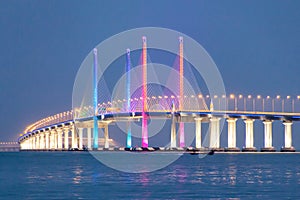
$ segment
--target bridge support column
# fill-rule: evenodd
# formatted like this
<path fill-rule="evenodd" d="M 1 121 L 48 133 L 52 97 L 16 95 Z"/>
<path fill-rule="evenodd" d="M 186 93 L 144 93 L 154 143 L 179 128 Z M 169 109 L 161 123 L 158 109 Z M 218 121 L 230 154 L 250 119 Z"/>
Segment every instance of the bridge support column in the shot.
<path fill-rule="evenodd" d="M 92 150 L 91 141 L 91 137 L 92 129 L 91 128 L 87 128 L 87 146 L 88 150 Z"/>
<path fill-rule="evenodd" d="M 78 148 L 77 136 L 76 129 L 75 125 L 73 124 L 71 132 L 73 133 L 71 133 L 72 135 L 72 145 L 71 143 L 72 148 Z"/>
<path fill-rule="evenodd" d="M 33 140 L 31 136 L 29 139 L 29 149 L 32 150 L 33 148 Z"/>
<path fill-rule="evenodd" d="M 36 137 L 36 142 L 35 140 L 36 144 L 36 149 L 39 150 L 40 148 L 40 135 L 38 134 L 34 137 Z"/>
<path fill-rule="evenodd" d="M 32 149 L 32 141 L 30 137 L 28 140 L 28 149 Z"/>
<path fill-rule="evenodd" d="M 32 136 L 32 150 L 35 150 L 36 148 L 36 137 L 34 136 Z"/>
<path fill-rule="evenodd" d="M 240 151 L 239 148 L 236 147 L 236 123 L 237 119 L 235 118 L 229 118 L 228 120 L 227 118 L 228 128 L 228 149 L 227 147 L 226 151 L 232 151 L 237 152 L 235 151 Z"/>
<path fill-rule="evenodd" d="M 220 118 L 215 117 L 211 117 L 213 118 L 210 118 L 210 135 L 209 148 L 213 149 L 217 151 L 222 151 L 222 149 L 220 147 L 220 123 L 219 125 Z"/>
<path fill-rule="evenodd" d="M 295 148 L 292 145 L 292 126 L 293 122 L 284 122 L 283 124 L 285 128 L 285 143 L 284 147 L 281 148 L 281 152 L 295 152 Z"/>
<path fill-rule="evenodd" d="M 104 148 L 109 148 L 109 139 L 108 128 L 108 124 L 106 124 L 104 130 L 104 139 L 105 145 L 104 143 Z"/>
<path fill-rule="evenodd" d="M 47 132 L 49 131 L 45 132 L 45 149 L 49 150 L 50 146 L 49 132 Z"/>
<path fill-rule="evenodd" d="M 177 147 L 176 142 L 176 128 L 175 117 L 173 113 L 172 117 L 171 132 L 171 143 L 170 147 L 172 148 L 176 148 Z"/>
<path fill-rule="evenodd" d="M 50 130 L 50 149 L 53 149 L 51 150 L 55 149 L 55 135 L 53 130 Z"/>
<path fill-rule="evenodd" d="M 57 135 L 58 141 L 57 148 L 60 150 L 62 150 L 62 130 L 61 129 L 57 129 Z"/>
<path fill-rule="evenodd" d="M 242 151 L 247 152 L 255 152 L 258 150 L 254 147 L 253 132 L 253 124 L 255 120 L 253 119 L 248 119 L 244 120 L 244 121 L 246 125 L 246 133 L 245 146 Z"/>
<path fill-rule="evenodd" d="M 29 138 L 27 138 L 26 142 L 27 140 L 27 149 L 30 150 L 31 148 L 31 139 Z"/>
<path fill-rule="evenodd" d="M 26 142 L 26 148 L 27 150 L 30 149 L 30 141 L 27 137 Z"/>
<path fill-rule="evenodd" d="M 67 150 L 69 149 L 69 128 L 65 128 L 64 131 L 64 149 Z"/>
<path fill-rule="evenodd" d="M 272 151 L 276 151 L 272 145 L 272 121 L 263 121 L 264 127 L 264 148 L 261 149 L 261 151 L 265 152 Z"/>
<path fill-rule="evenodd" d="M 202 147 L 201 132 L 201 122 L 202 118 L 197 118 L 199 117 L 195 118 L 195 145 L 196 149 L 200 149 Z"/>
<path fill-rule="evenodd" d="M 54 148 L 55 150 L 58 149 L 58 137 L 57 130 L 55 129 L 53 130 L 54 134 Z"/>
<path fill-rule="evenodd" d="M 78 131 L 79 139 L 79 144 L 78 148 L 81 149 L 83 149 L 83 128 L 78 128 L 79 132 Z"/>
<path fill-rule="evenodd" d="M 184 122 L 179 122 L 179 146 L 182 148 L 186 147 L 185 146 L 185 141 L 184 126 Z"/>
<path fill-rule="evenodd" d="M 43 150 L 45 149 L 45 140 L 44 133 L 40 133 L 40 149 Z"/>
<path fill-rule="evenodd" d="M 31 148 L 29 149 L 33 150 L 35 147 L 35 143 L 34 138 L 35 137 L 31 136 Z"/>

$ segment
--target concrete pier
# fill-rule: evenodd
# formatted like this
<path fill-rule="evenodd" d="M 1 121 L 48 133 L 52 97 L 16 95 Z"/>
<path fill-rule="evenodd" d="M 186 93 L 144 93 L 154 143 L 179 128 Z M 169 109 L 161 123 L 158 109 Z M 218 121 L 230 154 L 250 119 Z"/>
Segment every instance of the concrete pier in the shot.
<path fill-rule="evenodd" d="M 104 130 L 104 141 L 105 143 L 104 148 L 108 149 L 109 147 L 109 139 L 108 128 L 108 124 L 106 124 Z"/>
<path fill-rule="evenodd" d="M 59 129 L 57 129 L 57 138 L 58 142 L 57 140 L 57 146 L 58 150 L 62 150 L 62 131 L 59 127 Z"/>
<path fill-rule="evenodd" d="M 272 121 L 268 120 L 264 121 L 263 120 L 264 128 L 264 147 L 262 148 L 261 149 L 262 152 L 271 152 L 276 151 L 274 147 L 272 145 Z"/>
<path fill-rule="evenodd" d="M 195 145 L 196 149 L 200 149 L 202 147 L 201 132 L 201 122 L 202 118 L 195 118 Z"/>
<path fill-rule="evenodd" d="M 229 118 L 227 119 L 228 127 L 228 146 L 225 150 L 225 151 L 236 152 L 240 151 L 240 149 L 236 147 L 236 123 L 237 119 L 235 118 Z"/>
<path fill-rule="evenodd" d="M 293 122 L 289 121 L 287 121 L 283 123 L 284 127 L 284 135 L 285 133 L 284 141 L 284 147 L 281 148 L 281 152 L 295 152 L 295 148 L 292 145 L 292 126 Z"/>
<path fill-rule="evenodd" d="M 67 150 L 69 149 L 69 129 L 70 128 L 66 127 L 64 129 L 64 149 Z"/>
<path fill-rule="evenodd" d="M 87 146 L 88 150 L 92 150 L 92 140 L 91 142 L 92 138 L 91 139 L 92 132 L 92 128 L 87 128 Z"/>
<path fill-rule="evenodd" d="M 71 145 L 72 149 L 77 149 L 78 148 L 77 135 L 76 127 L 73 125 L 71 130 L 72 144 Z"/>
<path fill-rule="evenodd" d="M 50 138 L 50 134 L 47 130 L 45 133 L 46 140 L 45 138 L 46 143 L 45 141 L 46 145 L 45 149 L 48 150 L 50 149 L 50 140 L 49 136 Z"/>
<path fill-rule="evenodd" d="M 78 147 L 81 151 L 83 148 L 83 128 L 78 128 L 79 143 Z"/>
<path fill-rule="evenodd" d="M 220 145 L 220 118 L 215 117 L 211 117 L 210 120 L 210 133 L 209 148 L 214 150 L 217 151 L 224 151 L 224 148 L 221 148 Z"/>
<path fill-rule="evenodd" d="M 245 120 L 244 121 L 246 126 L 245 130 L 246 128 L 246 130 L 245 147 L 241 150 L 244 152 L 256 152 L 257 150 L 254 146 L 254 142 L 253 137 L 254 139 L 253 132 L 253 124 L 255 120 L 253 119 L 247 119 Z"/>

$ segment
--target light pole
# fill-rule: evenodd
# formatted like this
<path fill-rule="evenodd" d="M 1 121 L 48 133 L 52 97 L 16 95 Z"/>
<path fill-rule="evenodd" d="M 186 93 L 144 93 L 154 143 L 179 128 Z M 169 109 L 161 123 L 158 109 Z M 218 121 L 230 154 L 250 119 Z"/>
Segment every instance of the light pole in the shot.
<path fill-rule="evenodd" d="M 239 99 L 240 101 L 243 97 L 243 95 L 239 94 L 238 98 L 239 96 Z"/>
<path fill-rule="evenodd" d="M 255 98 L 252 99 L 252 104 L 253 112 L 255 112 Z"/>
<path fill-rule="evenodd" d="M 200 94 L 198 95 L 199 101 L 202 101 L 199 103 L 203 103 L 203 99 L 201 98 L 203 98 L 202 94 Z M 204 104 L 204 110 L 205 108 L 205 102 Z"/>
<path fill-rule="evenodd" d="M 272 99 L 272 112 L 274 112 L 274 106 L 275 102 L 274 104 L 274 99 Z"/>
<path fill-rule="evenodd" d="M 295 107 L 293 106 L 295 106 L 294 103 L 294 99 L 292 99 L 292 110 L 293 114 L 295 111 Z"/>
<path fill-rule="evenodd" d="M 237 100 L 234 94 L 230 94 L 230 99 L 233 99 L 234 101 L 234 111 L 237 111 Z"/>
<path fill-rule="evenodd" d="M 290 98 L 291 100 L 291 96 L 288 96 L 286 97 L 287 101 L 287 103 Z M 285 108 L 284 110 L 285 104 L 283 99 L 283 113 L 285 109 L 286 110 Z M 292 106 L 292 111 L 293 109 L 293 104 Z"/>
<path fill-rule="evenodd" d="M 220 112 L 220 97 L 219 99 L 217 95 L 214 95 L 214 99 L 218 99 L 218 109 Z"/>
<path fill-rule="evenodd" d="M 259 100 L 262 99 L 261 95 L 257 95 L 257 99 Z M 260 110 L 258 109 L 257 109 L 258 111 Z M 263 107 L 263 106 L 262 105 L 262 107 Z"/>
<path fill-rule="evenodd" d="M 278 100 L 280 100 L 281 96 L 280 98 L 280 95 L 277 95 L 276 98 Z M 283 110 L 283 108 L 281 109 Z M 282 112 L 283 112 L 284 111 L 282 111 Z"/>
<path fill-rule="evenodd" d="M 248 95 L 248 98 L 251 102 L 252 96 L 251 95 Z M 253 105 L 252 104 L 252 106 L 253 106 Z M 252 110 L 253 110 L 253 109 L 252 108 Z"/>
<path fill-rule="evenodd" d="M 299 105 L 300 96 L 299 94 L 297 97 L 297 101 Z M 295 108 L 295 105 L 294 107 L 294 113 L 296 111 L 297 112 Z M 299 112 L 299 111 L 298 110 L 298 112 Z"/>
<path fill-rule="evenodd" d="M 226 99 L 226 95 L 222 95 L 222 99 L 224 99 L 225 101 L 225 105 L 226 106 Z M 227 107 L 226 107 L 225 108 L 225 112 L 227 109 Z"/>

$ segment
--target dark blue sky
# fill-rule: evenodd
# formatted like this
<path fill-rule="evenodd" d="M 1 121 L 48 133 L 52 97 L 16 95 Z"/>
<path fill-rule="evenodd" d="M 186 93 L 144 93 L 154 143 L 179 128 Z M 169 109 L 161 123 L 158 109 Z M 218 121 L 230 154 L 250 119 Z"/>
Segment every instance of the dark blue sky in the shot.
<path fill-rule="evenodd" d="M 54 1 L 38 1 L 0 0 L 0 121 L 1 125 L 0 136 L 0 141 L 15 140 L 20 132 L 29 124 L 43 117 L 63 111 L 71 109 L 71 97 L 73 84 L 77 70 L 88 52 L 101 41 L 119 32 L 137 27 L 154 26 L 170 28 L 184 33 L 194 38 L 208 51 L 216 63 L 223 77 L 227 92 L 232 93 L 272 95 L 300 95 L 300 55 L 300 25 L 300 1 L 279 1 L 275 0 L 255 1 L 173 1 L 78 1 L 74 0 Z"/>

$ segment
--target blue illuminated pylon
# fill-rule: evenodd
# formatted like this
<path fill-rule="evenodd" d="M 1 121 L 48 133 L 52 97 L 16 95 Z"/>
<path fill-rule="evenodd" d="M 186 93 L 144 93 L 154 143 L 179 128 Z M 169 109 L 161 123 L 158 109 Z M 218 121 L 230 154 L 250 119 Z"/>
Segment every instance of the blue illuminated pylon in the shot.
<path fill-rule="evenodd" d="M 130 49 L 127 49 L 126 53 L 126 89 L 127 107 L 127 111 L 130 112 L 131 110 L 131 105 L 130 107 L 131 102 L 130 87 L 130 80 L 131 82 L 130 73 L 131 68 L 130 55 Z M 127 138 L 126 145 L 129 149 L 132 145 L 131 130 L 131 123 L 129 118 L 129 121 L 127 123 Z"/>
<path fill-rule="evenodd" d="M 94 149 L 98 149 L 98 118 L 97 120 L 98 112 L 98 83 L 97 79 L 98 63 L 97 50 L 95 47 L 93 51 L 94 58 L 93 75 L 93 107 L 94 111 L 93 120 L 94 124 L 93 135 L 94 140 L 93 143 L 93 147 Z"/>

